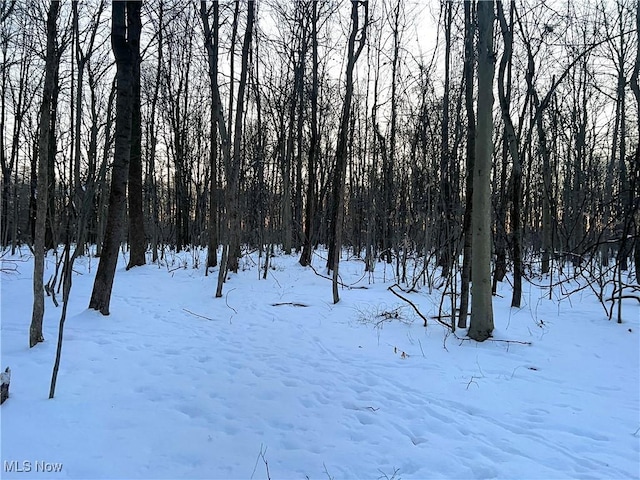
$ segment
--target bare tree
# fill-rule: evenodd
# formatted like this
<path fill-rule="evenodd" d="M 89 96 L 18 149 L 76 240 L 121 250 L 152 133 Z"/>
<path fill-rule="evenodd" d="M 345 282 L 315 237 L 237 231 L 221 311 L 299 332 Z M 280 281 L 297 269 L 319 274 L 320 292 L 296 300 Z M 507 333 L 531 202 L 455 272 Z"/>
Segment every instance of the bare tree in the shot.
<path fill-rule="evenodd" d="M 42 100 L 39 117 L 38 157 L 38 182 L 37 205 L 34 245 L 34 271 L 33 286 L 34 300 L 29 339 L 29 344 L 32 348 L 38 343 L 44 341 L 42 328 L 44 312 L 44 288 L 43 283 L 45 248 L 45 236 L 48 193 L 48 172 L 51 120 L 55 70 L 57 69 L 56 60 L 56 53 L 57 19 L 60 6 L 60 1 L 52 0 L 50 4 L 47 16 L 47 30 L 45 64 L 45 76 Z"/>
<path fill-rule="evenodd" d="M 134 70 L 136 61 L 141 29 L 140 13 L 141 9 L 141 1 L 129 1 L 125 2 L 112 2 L 112 25 L 111 42 L 117 69 L 116 76 L 117 84 L 115 146 L 106 230 L 102 253 L 95 279 L 89 307 L 99 311 L 104 315 L 108 315 L 118 256 L 118 250 L 123 238 L 125 226 L 126 193 L 130 162 L 134 87 Z"/>
<path fill-rule="evenodd" d="M 141 62 L 140 47 L 140 33 L 134 33 L 129 40 L 131 53 L 134 56 L 132 86 L 133 103 L 131 117 L 131 134 L 130 157 L 128 177 L 128 206 L 129 222 L 128 227 L 130 255 L 127 270 L 133 267 L 143 265 L 147 262 L 145 256 L 147 243 L 144 228 L 143 198 L 142 161 L 142 134 L 140 66 Z M 138 13 L 131 18 L 134 24 L 129 24 L 128 28 L 135 30 L 139 28 L 137 24 L 140 20 L 139 9 Z"/>
<path fill-rule="evenodd" d="M 318 61 L 318 6 L 316 1 L 312 1 L 311 35 L 312 49 L 312 76 L 311 99 L 311 135 L 308 158 L 307 200 L 305 212 L 304 241 L 303 250 L 300 259 L 300 265 L 305 266 L 310 265 L 312 253 L 314 234 L 313 228 L 314 222 L 316 198 L 316 157 L 318 153 L 319 144 L 318 131 L 318 92 L 319 88 L 318 71 L 319 62 Z"/>
<path fill-rule="evenodd" d="M 356 63 L 366 43 L 366 36 L 368 21 L 368 1 L 351 1 L 351 31 L 348 43 L 345 94 L 338 134 L 338 140 L 336 150 L 336 165 L 334 173 L 332 203 L 333 207 L 331 227 L 333 231 L 333 242 L 331 249 L 333 253 L 329 255 L 330 262 L 329 266 L 333 271 L 332 281 L 333 287 L 333 300 L 335 304 L 339 301 L 338 284 L 338 275 L 343 228 L 345 179 L 346 173 L 349 126 L 354 88 L 353 75 Z M 363 6 L 363 13 L 362 26 L 360 26 L 359 6 Z"/>
<path fill-rule="evenodd" d="M 467 126 L 466 171 L 465 196 L 466 200 L 463 221 L 463 262 L 461 274 L 461 296 L 458 323 L 458 328 L 467 328 L 467 322 L 470 284 L 471 278 L 472 238 L 472 220 L 473 176 L 475 161 L 476 122 L 474 106 L 474 50 L 475 26 L 473 10 L 473 2 L 464 2 L 465 32 L 464 60 L 465 104 L 467 119 Z"/>
<path fill-rule="evenodd" d="M 493 126 L 492 108 L 493 104 L 493 87 L 495 56 L 493 49 L 494 0 L 487 1 L 478 1 L 477 8 L 479 41 L 478 42 L 478 91 L 476 155 L 474 169 L 473 202 L 472 224 L 473 228 L 472 285 L 472 303 L 469 336 L 476 341 L 483 341 L 490 337 L 494 328 L 491 286 L 491 211 L 490 180 L 493 146 L 492 138 Z"/>
<path fill-rule="evenodd" d="M 512 161 L 512 186 L 513 190 L 512 201 L 513 209 L 511 221 L 513 233 L 513 240 L 514 284 L 511 307 L 519 308 L 522 294 L 522 246 L 521 213 L 520 213 L 522 198 L 522 171 L 518 139 L 510 111 L 511 81 L 511 63 L 513 48 L 513 11 L 515 4 L 511 2 L 511 20 L 508 24 L 505 16 L 502 1 L 497 1 L 497 9 L 504 45 L 504 50 L 499 67 L 498 92 L 499 101 L 504 128 L 504 135 L 508 153 Z M 502 265 L 503 270 L 502 277 L 506 272 L 506 265 Z M 501 197 L 500 202 L 505 203 L 506 199 Z M 505 223 L 505 217 L 498 220 Z M 503 166 L 506 162 L 506 158 L 503 158 Z M 499 207 L 504 209 L 504 204 Z"/>
<path fill-rule="evenodd" d="M 225 204 L 226 210 L 223 225 L 226 232 L 226 243 L 223 248 L 216 293 L 216 297 L 222 297 L 222 287 L 228 271 L 237 272 L 240 252 L 240 231 L 241 227 L 239 205 L 239 180 L 241 165 L 241 148 L 243 129 L 243 124 L 245 93 L 248 75 L 249 57 L 252 42 L 255 14 L 255 4 L 253 0 L 248 1 L 247 23 L 243 42 L 241 62 L 241 69 L 234 127 L 233 146 L 232 153 L 230 149 L 230 140 L 227 131 L 223 126 L 223 118 L 221 105 L 218 115 L 218 126 L 222 143 L 228 145 L 224 158 L 225 173 L 227 184 L 225 192 Z"/>
<path fill-rule="evenodd" d="M 217 123 L 216 117 L 220 110 L 220 97 L 217 80 L 218 73 L 219 29 L 219 2 L 213 2 L 214 18 L 213 31 L 210 27 L 206 1 L 201 1 L 200 10 L 205 36 L 204 42 L 207 53 L 208 67 L 208 72 L 210 83 L 212 102 L 210 113 L 210 149 L 209 158 L 211 174 L 209 202 L 209 227 L 207 267 L 215 267 L 217 263 L 218 231 L 218 200 L 217 196 L 218 180 L 218 146 Z"/>
<path fill-rule="evenodd" d="M 636 146 L 635 157 L 632 161 L 631 176 L 631 180 L 635 187 L 635 195 L 635 204 L 633 207 L 636 213 L 635 217 L 635 235 L 634 260 L 636 275 L 636 281 L 640 283 L 640 222 L 637 218 L 637 212 L 640 208 L 638 200 L 640 197 L 640 138 L 639 138 Z M 640 137 L 640 83 L 639 85 L 640 68 L 640 2 L 636 2 L 636 56 L 635 63 L 631 79 L 631 88 L 635 96 L 637 107 L 637 131 Z"/>

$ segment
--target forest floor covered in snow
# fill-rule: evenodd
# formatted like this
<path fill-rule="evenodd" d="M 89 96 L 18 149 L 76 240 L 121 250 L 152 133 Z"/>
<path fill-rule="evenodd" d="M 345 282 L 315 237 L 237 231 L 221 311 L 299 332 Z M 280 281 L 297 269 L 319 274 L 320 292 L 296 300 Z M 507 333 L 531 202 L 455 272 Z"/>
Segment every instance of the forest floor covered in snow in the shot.
<path fill-rule="evenodd" d="M 409 305 L 387 289 L 395 283 L 392 267 L 378 262 L 374 276 L 364 272 L 364 261 L 354 258 L 340 264 L 342 282 L 355 288 L 342 288 L 340 303 L 332 304 L 331 282 L 298 264 L 298 256 L 276 255 L 266 280 L 261 279 L 258 253 L 248 254 L 241 261 L 242 271 L 226 281 L 223 298 L 214 298 L 217 270 L 204 276 L 205 251 L 167 255 L 167 265 L 149 265 L 125 271 L 124 255 L 118 264 L 109 317 L 87 309 L 98 259 L 82 257 L 76 262 L 55 399 L 48 399 L 61 311 L 46 297 L 45 342 L 29 350 L 28 333 L 31 316 L 33 261 L 27 249 L 18 256 L 4 255 L 1 279 L 1 368 L 12 367 L 10 398 L 0 407 L 2 478 L 147 479 L 277 479 L 578 478 L 640 478 L 640 305 L 625 299 L 623 325 L 608 320 L 596 297 L 586 288 L 567 298 L 525 282 L 522 309 L 510 309 L 511 286 L 505 281 L 494 298 L 495 340 L 480 344 L 464 339 L 465 331 L 450 332 L 429 317 L 437 315 L 441 292 L 404 293 L 430 321 L 427 328 Z M 56 267 L 51 254 L 46 259 L 46 282 Z M 325 273 L 323 258 L 314 256 L 317 273 Z"/>

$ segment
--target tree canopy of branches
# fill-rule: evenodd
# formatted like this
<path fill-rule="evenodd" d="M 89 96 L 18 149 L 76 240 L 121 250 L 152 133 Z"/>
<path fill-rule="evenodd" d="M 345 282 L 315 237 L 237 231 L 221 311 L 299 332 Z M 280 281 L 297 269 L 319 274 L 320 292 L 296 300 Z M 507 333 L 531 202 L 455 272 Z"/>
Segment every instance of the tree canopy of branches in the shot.
<path fill-rule="evenodd" d="M 367 272 L 382 267 L 411 291 L 438 289 L 442 296 L 439 316 L 464 329 L 481 307 L 476 304 L 479 278 L 488 281 L 493 294 L 505 278 L 513 284 L 512 307 L 520 307 L 523 279 L 546 282 L 550 297 L 560 279 L 581 276 L 600 283 L 608 317 L 622 321 L 622 298 L 629 285 L 636 285 L 640 246 L 639 11 L 635 0 L 567 2 L 446 2 L 419 4 L 390 0 L 335 2 L 258 0 L 123 2 L 0 1 L 0 158 L 1 174 L 0 242 L 3 248 L 32 247 L 37 258 L 32 342 L 39 342 L 43 291 L 42 254 L 59 243 L 65 218 L 76 224 L 68 230 L 78 249 L 101 256 L 90 306 L 107 314 L 119 248 L 129 252 L 129 266 L 166 262 L 169 252 L 208 248 L 207 272 L 218 267 L 217 296 L 228 278 L 240 269 L 246 249 L 260 249 L 266 264 L 273 248 L 299 254 L 303 267 L 319 262 L 314 252 L 320 245 L 328 248 L 327 266 L 334 276 L 333 297 L 338 300 L 340 253 L 362 256 Z M 485 104 L 493 90 L 484 81 L 483 59 L 496 64 L 496 103 Z M 473 239 L 479 225 L 470 219 L 482 209 L 484 244 Z M 495 28 L 494 44 L 484 51 L 483 34 Z M 478 191 L 473 179 L 480 168 L 487 181 Z M 476 338 L 491 334 L 488 324 Z"/>

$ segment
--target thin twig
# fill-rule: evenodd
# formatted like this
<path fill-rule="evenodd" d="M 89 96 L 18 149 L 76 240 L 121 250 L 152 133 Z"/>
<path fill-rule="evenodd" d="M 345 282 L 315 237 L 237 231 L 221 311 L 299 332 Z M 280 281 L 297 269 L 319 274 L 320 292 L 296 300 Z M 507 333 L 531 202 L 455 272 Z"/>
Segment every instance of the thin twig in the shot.
<path fill-rule="evenodd" d="M 337 283 L 344 288 L 351 289 L 368 289 L 368 287 L 366 286 L 356 286 L 355 284 L 349 285 L 342 283 L 344 282 L 338 281 Z M 310 264 L 307 266 L 310 267 L 315 274 L 320 277 L 329 280 L 333 280 L 333 279 L 327 276 L 321 274 L 317 272 L 317 270 Z M 363 277 L 355 283 L 357 283 L 361 281 Z"/>
<path fill-rule="evenodd" d="M 513 340 L 499 339 L 491 338 L 487 338 L 485 341 L 499 342 L 504 343 L 511 344 L 532 345 L 532 342 Z M 465 341 L 471 341 L 472 339 L 468 337 L 458 337 L 456 334 L 456 338 L 461 341 L 461 343 Z"/>
<path fill-rule="evenodd" d="M 198 314 L 191 311 L 185 308 L 183 308 L 184 311 L 188 313 L 197 317 L 205 319 L 211 321 L 215 320 L 214 319 Z"/>
<path fill-rule="evenodd" d="M 238 313 L 236 309 L 230 306 L 228 302 L 228 296 L 231 292 L 236 289 L 234 288 L 228 291 L 225 296 L 225 302 L 228 308 L 229 308 L 234 311 L 235 315 L 236 314 Z"/>

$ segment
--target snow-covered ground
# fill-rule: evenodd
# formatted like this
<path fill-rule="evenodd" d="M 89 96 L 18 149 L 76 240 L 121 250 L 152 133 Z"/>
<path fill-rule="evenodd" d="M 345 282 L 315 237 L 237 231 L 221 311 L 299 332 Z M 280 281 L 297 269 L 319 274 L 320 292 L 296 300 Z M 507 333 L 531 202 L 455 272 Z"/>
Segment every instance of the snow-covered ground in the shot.
<path fill-rule="evenodd" d="M 433 320 L 427 327 L 408 305 L 386 289 L 393 284 L 392 270 L 380 262 L 372 279 L 357 258 L 341 264 L 342 282 L 366 288 L 341 289 L 341 302 L 333 305 L 330 282 L 299 265 L 295 256 L 275 256 L 267 281 L 259 278 L 257 253 L 242 259 L 243 271 L 226 282 L 223 298 L 214 299 L 217 271 L 205 278 L 203 268 L 192 269 L 193 256 L 205 260 L 205 252 L 176 254 L 172 267 L 150 265 L 125 272 L 122 257 L 116 276 L 110 317 L 86 309 L 98 260 L 85 258 L 77 260 L 55 400 L 47 399 L 61 311 L 46 298 L 45 342 L 29 351 L 28 336 L 32 299 L 32 261 L 27 254 L 3 265 L 17 267 L 17 272 L 1 273 L 1 366 L 12 368 L 10 399 L 0 407 L 2 478 L 148 479 L 235 478 L 273 479 L 576 478 L 640 478 L 639 305 L 631 299 L 624 304 L 625 324 L 607 321 L 601 306 L 588 289 L 561 301 L 544 299 L 546 292 L 525 283 L 523 309 L 510 309 L 511 287 L 505 282 L 494 301 L 495 338 L 532 344 L 459 341 Z M 424 291 L 405 295 L 426 315 L 436 315 L 440 294 Z M 47 277 L 54 270 L 53 258 L 47 257 Z M 322 258 L 314 257 L 319 274 L 324 272 Z"/>

